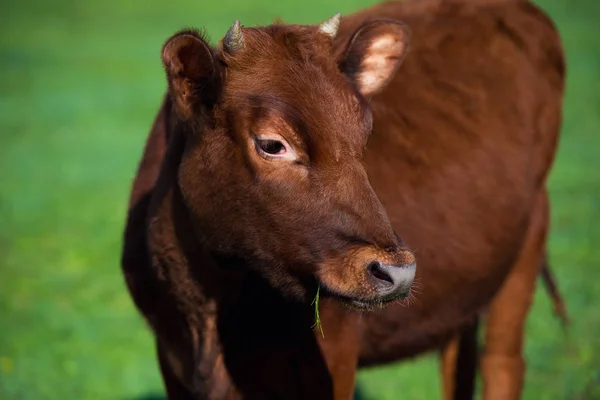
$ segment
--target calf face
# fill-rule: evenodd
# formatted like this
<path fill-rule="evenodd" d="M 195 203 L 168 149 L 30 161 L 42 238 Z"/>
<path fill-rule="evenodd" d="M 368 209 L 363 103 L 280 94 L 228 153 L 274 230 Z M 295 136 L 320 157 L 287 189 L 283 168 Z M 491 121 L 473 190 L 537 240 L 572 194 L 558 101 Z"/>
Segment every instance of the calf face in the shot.
<path fill-rule="evenodd" d="M 381 89 L 396 71 L 406 51 L 409 35 L 405 26 L 395 21 L 372 21 L 359 28 L 341 51 L 333 48 L 333 40 L 340 21 L 338 14 L 320 26 L 272 26 L 261 28 L 242 28 L 236 21 L 217 49 L 213 48 L 195 31 L 182 31 L 168 40 L 162 54 L 175 116 L 172 126 L 174 134 L 184 136 L 185 148 L 179 168 L 177 181 L 200 243 L 214 255 L 254 269 L 284 294 L 306 299 L 319 284 L 323 291 L 355 307 L 364 307 L 408 296 L 415 271 L 415 259 L 393 230 L 384 209 L 371 187 L 361 159 L 372 128 L 372 117 L 366 98 Z"/>

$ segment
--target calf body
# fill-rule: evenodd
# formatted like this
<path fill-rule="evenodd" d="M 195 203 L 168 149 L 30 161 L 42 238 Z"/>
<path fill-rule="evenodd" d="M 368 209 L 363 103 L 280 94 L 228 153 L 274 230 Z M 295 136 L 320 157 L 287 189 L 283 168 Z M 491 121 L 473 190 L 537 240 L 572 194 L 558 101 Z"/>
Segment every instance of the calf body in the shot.
<path fill-rule="evenodd" d="M 564 73 L 563 55 L 556 29 L 540 11 L 525 1 L 493 1 L 468 4 L 425 0 L 382 4 L 344 18 L 338 32 L 336 17 L 319 27 L 277 26 L 255 29 L 232 27 L 219 49 L 208 48 L 194 32 L 183 32 L 166 43 L 163 53 L 170 88 L 152 130 L 133 187 L 123 253 L 123 269 L 134 301 L 155 332 L 161 369 L 170 398 L 251 399 L 352 399 L 356 367 L 385 363 L 434 350 L 443 350 L 446 398 L 453 397 L 458 352 L 455 343 L 472 334 L 473 323 L 487 311 L 486 351 L 482 363 L 486 398 L 518 398 L 525 368 L 522 357 L 523 326 L 543 257 L 548 221 L 546 178 L 552 162 L 559 131 Z M 320 315 L 325 337 L 311 330 L 315 318 L 310 304 L 320 286 Z M 395 301 L 406 297 L 414 275 L 415 256 L 417 285 L 410 307 Z M 404 21 L 411 29 L 410 50 L 398 72 L 394 72 L 405 55 L 409 36 L 405 26 L 389 19 Z M 274 60 L 291 60 L 293 67 Z"/>

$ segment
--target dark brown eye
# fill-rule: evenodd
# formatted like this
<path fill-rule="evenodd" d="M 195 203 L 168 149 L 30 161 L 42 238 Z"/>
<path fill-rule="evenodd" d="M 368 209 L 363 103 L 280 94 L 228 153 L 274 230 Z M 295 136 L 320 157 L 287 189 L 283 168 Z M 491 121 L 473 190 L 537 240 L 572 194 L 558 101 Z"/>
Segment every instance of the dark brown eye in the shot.
<path fill-rule="evenodd" d="M 285 145 L 281 142 L 277 140 L 271 139 L 256 139 L 256 145 L 259 150 L 269 155 L 281 155 L 286 153 L 286 149 Z"/>

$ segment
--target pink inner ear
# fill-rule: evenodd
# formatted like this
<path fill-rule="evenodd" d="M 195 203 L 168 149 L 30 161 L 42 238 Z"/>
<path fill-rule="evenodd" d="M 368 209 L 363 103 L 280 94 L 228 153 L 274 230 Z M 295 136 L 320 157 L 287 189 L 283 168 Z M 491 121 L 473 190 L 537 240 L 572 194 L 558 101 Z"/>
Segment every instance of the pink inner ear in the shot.
<path fill-rule="evenodd" d="M 391 33 L 376 36 L 367 47 L 361 63 L 360 71 L 356 77 L 359 88 L 362 94 L 369 95 L 379 91 L 393 76 L 401 62 L 407 46 L 403 37 Z"/>

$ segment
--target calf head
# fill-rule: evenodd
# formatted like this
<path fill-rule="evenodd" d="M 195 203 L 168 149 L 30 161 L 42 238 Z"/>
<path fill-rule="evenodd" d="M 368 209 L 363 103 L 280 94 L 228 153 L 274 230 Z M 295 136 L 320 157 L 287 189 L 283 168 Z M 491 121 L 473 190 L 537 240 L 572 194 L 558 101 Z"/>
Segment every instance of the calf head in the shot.
<path fill-rule="evenodd" d="M 187 30 L 179 32 L 165 43 L 162 54 L 175 116 L 172 126 L 174 134 L 184 136 L 185 148 L 178 172 L 177 181 L 200 244 L 219 258 L 239 260 L 239 264 L 255 270 L 283 294 L 305 300 L 314 294 L 316 288 L 360 309 L 407 296 L 415 273 L 415 259 L 393 230 L 385 211 L 370 185 L 361 157 L 372 129 L 372 116 L 368 104 L 368 97 L 382 89 L 393 76 L 406 53 L 409 35 L 406 26 L 396 21 L 378 20 L 365 23 L 340 46 L 333 43 L 341 20 L 338 14 L 319 26 L 275 25 L 259 28 L 242 28 L 236 20 L 217 48 L 212 48 L 198 32 Z"/>

